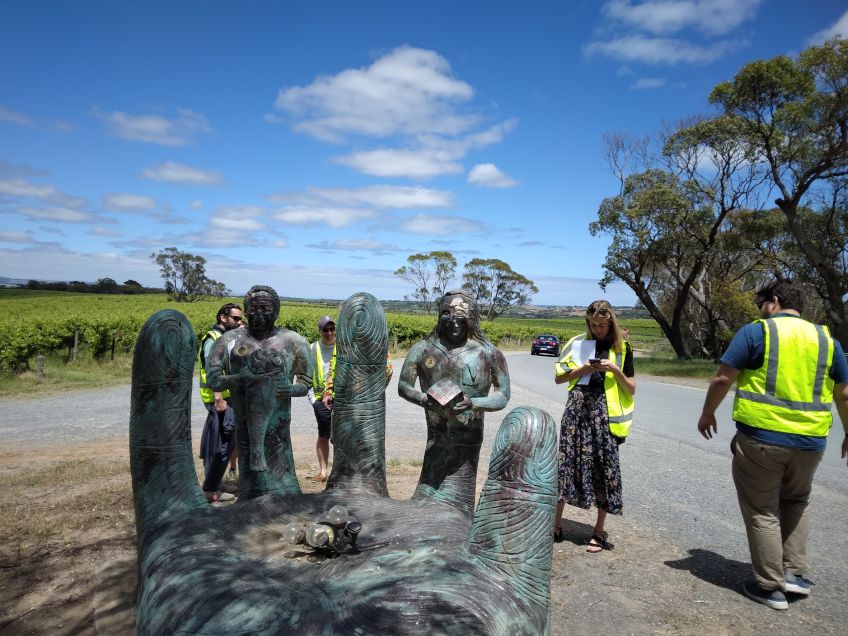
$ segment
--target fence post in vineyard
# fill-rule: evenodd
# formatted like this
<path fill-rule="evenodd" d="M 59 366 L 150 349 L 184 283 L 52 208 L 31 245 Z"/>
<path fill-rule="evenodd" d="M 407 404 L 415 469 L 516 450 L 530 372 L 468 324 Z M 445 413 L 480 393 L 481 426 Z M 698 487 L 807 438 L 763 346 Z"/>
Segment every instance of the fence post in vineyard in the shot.
<path fill-rule="evenodd" d="M 77 358 L 79 342 L 79 330 L 75 329 L 74 333 L 73 350 L 70 362 L 75 362 Z"/>
<path fill-rule="evenodd" d="M 44 355 L 36 355 L 36 378 L 37 382 L 41 382 L 44 377 Z"/>

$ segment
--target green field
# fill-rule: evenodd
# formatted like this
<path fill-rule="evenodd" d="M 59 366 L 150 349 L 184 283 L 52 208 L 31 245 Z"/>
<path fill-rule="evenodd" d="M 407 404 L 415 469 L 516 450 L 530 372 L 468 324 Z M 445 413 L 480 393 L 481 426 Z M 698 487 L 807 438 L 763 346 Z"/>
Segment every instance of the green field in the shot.
<path fill-rule="evenodd" d="M 34 355 L 40 354 L 68 362 L 76 355 L 76 361 L 112 362 L 128 356 L 134 346 L 137 335 L 147 318 L 160 309 L 175 309 L 185 314 L 198 334 L 204 332 L 213 324 L 216 311 L 226 301 L 241 303 L 241 298 L 219 299 L 189 303 L 170 303 L 164 295 L 105 295 L 9 289 L 0 291 L 0 370 L 19 372 L 32 368 Z M 534 335 L 550 332 L 565 340 L 583 331 L 584 323 L 581 318 L 535 319 L 501 317 L 493 322 L 483 324 L 484 333 L 496 344 L 507 349 L 528 347 Z M 311 342 L 319 337 L 316 324 L 319 316 L 338 313 L 338 303 L 296 303 L 283 301 L 278 324 L 301 334 Z M 391 349 L 402 350 L 429 334 L 435 323 L 435 316 L 387 312 Z M 636 348 L 651 352 L 661 351 L 665 341 L 653 319 L 627 319 L 623 325 L 631 329 L 631 340 Z"/>

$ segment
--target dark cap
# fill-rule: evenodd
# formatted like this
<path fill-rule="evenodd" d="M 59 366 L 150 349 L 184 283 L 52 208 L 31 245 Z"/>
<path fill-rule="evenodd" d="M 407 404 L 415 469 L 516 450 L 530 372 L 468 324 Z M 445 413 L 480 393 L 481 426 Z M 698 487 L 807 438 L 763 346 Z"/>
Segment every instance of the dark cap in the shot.
<path fill-rule="evenodd" d="M 335 325 L 334 320 L 329 316 L 325 315 L 318 320 L 318 326 L 319 330 L 323 330 L 329 323 Z"/>

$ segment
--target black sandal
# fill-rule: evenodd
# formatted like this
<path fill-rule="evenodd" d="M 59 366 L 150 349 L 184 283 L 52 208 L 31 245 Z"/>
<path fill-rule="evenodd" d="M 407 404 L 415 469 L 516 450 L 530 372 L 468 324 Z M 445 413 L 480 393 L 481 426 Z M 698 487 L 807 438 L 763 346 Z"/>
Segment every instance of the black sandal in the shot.
<path fill-rule="evenodd" d="M 608 533 L 605 531 L 598 533 L 593 533 L 589 540 L 587 542 L 587 546 L 601 548 L 598 550 L 587 550 L 588 553 L 592 554 L 601 552 L 604 550 L 612 550 L 615 546 L 608 538 Z"/>

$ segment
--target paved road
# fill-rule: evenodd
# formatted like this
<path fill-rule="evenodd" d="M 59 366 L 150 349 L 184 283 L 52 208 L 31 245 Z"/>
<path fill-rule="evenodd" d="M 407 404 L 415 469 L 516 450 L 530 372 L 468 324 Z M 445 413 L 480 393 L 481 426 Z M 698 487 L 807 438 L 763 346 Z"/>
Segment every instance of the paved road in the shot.
<path fill-rule="evenodd" d="M 621 447 L 626 523 L 648 536 L 664 538 L 673 553 L 690 552 L 693 561 L 684 567 L 709 582 L 711 568 L 726 571 L 749 563 L 747 544 L 730 474 L 729 443 L 733 433 L 729 396 L 718 412 L 719 436 L 708 442 L 698 435 L 695 427 L 705 390 L 638 378 L 635 424 L 626 444 Z M 803 607 L 827 621 L 815 627 L 829 633 L 843 633 L 848 621 L 848 571 L 843 564 L 848 551 L 848 469 L 839 455 L 842 433 L 837 417 L 822 464 L 817 473 L 812 507 L 811 564 L 814 579 L 823 582 Z M 6 444 L 17 442 L 53 444 L 128 436 L 129 386 L 120 387 L 55 395 L 48 398 L 0 400 L 4 418 L 0 425 L 0 435 Z M 563 407 L 565 390 L 552 383 L 554 359 L 515 352 L 507 354 L 512 384 L 511 406 L 532 405 L 545 409 L 559 421 Z M 398 397 L 396 388 L 401 362 L 396 360 L 397 371 L 387 392 L 387 458 L 419 459 L 423 456 L 424 438 L 423 412 Z M 293 433 L 314 434 L 315 426 L 311 408 L 304 399 L 293 401 Z M 487 454 L 505 412 L 488 414 L 483 451 Z M 199 435 L 205 412 L 196 408 L 192 415 L 192 427 Z"/>

